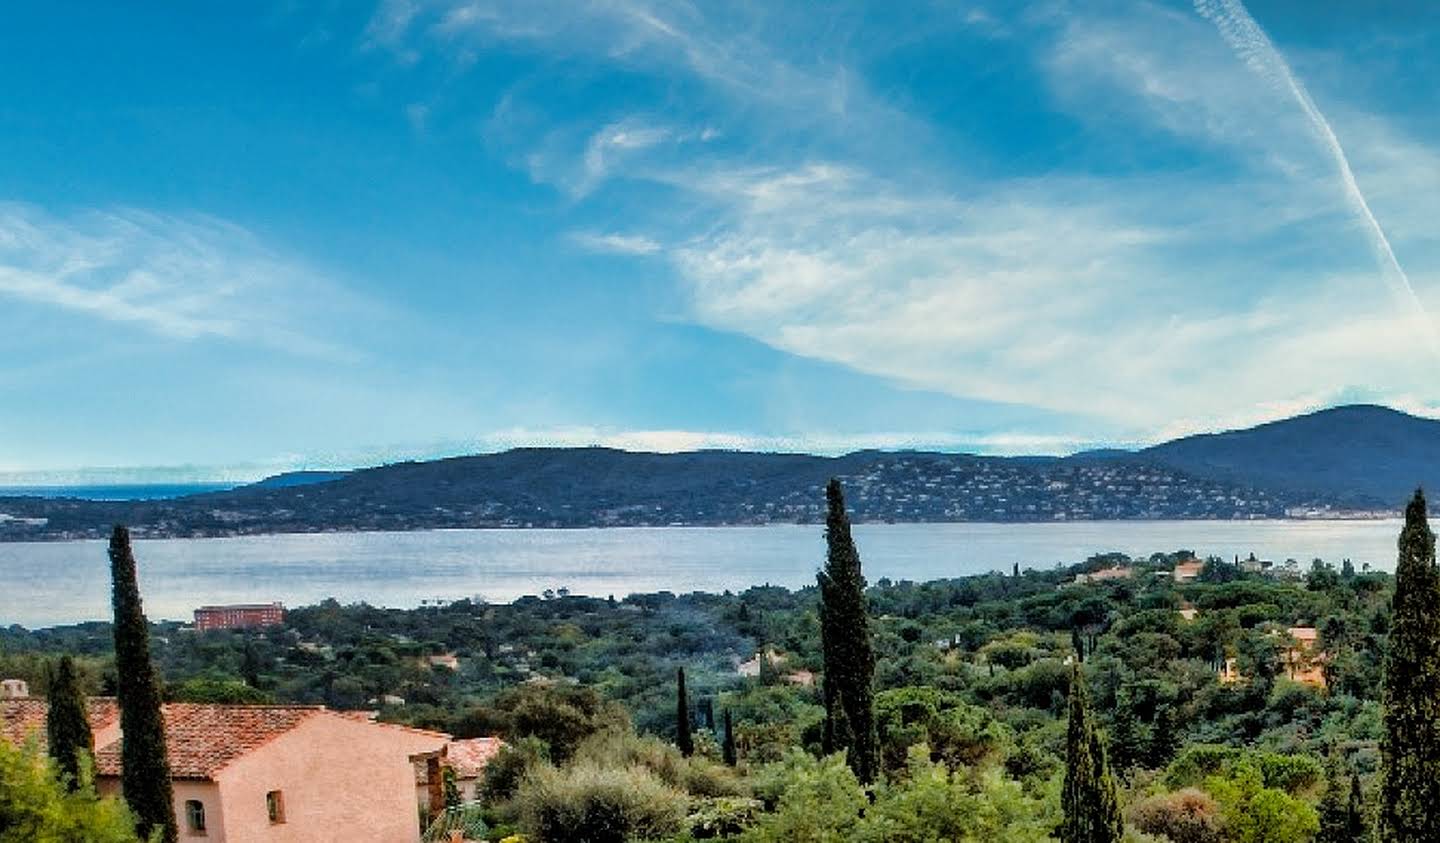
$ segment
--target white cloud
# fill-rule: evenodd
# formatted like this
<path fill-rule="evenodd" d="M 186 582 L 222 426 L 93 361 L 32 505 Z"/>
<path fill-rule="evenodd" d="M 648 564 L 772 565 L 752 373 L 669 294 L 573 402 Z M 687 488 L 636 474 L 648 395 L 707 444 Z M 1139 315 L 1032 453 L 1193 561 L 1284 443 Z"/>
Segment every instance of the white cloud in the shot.
<path fill-rule="evenodd" d="M 265 345 L 297 353 L 326 357 L 349 356 L 349 351 L 300 328 L 309 308 L 344 308 L 348 298 L 322 276 L 265 248 L 251 233 L 237 226 L 207 216 L 169 216 L 132 209 L 81 212 L 61 219 L 31 205 L 0 202 L 0 296 L 104 321 L 134 325 L 154 334 L 178 340 L 220 339 Z"/>
<path fill-rule="evenodd" d="M 589 232 L 573 234 L 574 241 L 587 250 L 603 253 L 640 256 L 658 253 L 662 247 L 660 243 L 648 237 L 610 233 L 600 234 Z"/>

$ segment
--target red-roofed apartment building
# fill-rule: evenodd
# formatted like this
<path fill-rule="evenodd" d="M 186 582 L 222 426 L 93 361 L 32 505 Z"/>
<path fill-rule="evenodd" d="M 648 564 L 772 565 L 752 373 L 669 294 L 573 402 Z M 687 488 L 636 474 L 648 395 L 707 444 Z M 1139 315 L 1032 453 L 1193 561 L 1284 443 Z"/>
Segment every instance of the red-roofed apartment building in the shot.
<path fill-rule="evenodd" d="M 443 755 L 449 735 L 371 723 L 320 707 L 169 704 L 164 707 L 167 749 L 171 768 L 180 841 L 203 840 L 213 843 L 291 843 L 373 841 L 377 843 L 414 843 L 420 836 L 415 800 L 414 763 Z M 90 700 L 90 715 L 95 736 L 97 783 L 103 794 L 119 793 L 120 735 L 118 711 L 113 699 Z M 42 699 L 0 700 L 0 737 L 16 743 L 31 737 L 44 744 L 46 705 Z"/>

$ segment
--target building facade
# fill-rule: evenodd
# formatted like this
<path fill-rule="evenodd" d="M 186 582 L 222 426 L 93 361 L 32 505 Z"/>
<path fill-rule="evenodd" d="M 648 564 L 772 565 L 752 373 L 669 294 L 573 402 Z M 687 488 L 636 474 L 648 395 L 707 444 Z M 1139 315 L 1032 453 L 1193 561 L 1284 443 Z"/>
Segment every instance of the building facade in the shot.
<path fill-rule="evenodd" d="M 247 629 L 281 624 L 284 620 L 284 607 L 282 603 L 276 602 L 267 604 L 247 604 L 204 606 L 194 610 L 194 619 L 196 630 L 201 631 L 224 629 Z"/>

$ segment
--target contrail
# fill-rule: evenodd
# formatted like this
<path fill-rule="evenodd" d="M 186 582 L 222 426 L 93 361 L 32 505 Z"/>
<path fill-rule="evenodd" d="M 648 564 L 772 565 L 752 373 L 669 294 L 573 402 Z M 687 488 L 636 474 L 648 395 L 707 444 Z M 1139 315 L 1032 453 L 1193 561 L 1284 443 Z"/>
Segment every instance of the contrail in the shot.
<path fill-rule="evenodd" d="M 1361 221 L 1386 281 L 1402 302 L 1410 306 L 1432 353 L 1440 357 L 1440 336 L 1372 211 L 1358 184 L 1343 148 L 1329 123 L 1268 37 L 1239 0 L 1193 0 L 1196 11 L 1214 24 L 1228 43 L 1252 70 L 1294 97 L 1301 108 L 1318 138 L 1330 154 L 1339 176 L 1347 201 Z"/>

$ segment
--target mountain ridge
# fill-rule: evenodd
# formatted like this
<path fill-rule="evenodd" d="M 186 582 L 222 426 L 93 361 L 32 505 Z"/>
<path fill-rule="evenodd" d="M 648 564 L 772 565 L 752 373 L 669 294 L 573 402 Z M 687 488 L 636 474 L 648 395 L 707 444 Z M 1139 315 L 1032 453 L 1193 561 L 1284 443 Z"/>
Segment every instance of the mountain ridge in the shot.
<path fill-rule="evenodd" d="M 858 451 L 840 456 L 712 450 L 667 454 L 602 448 L 518 448 L 496 453 L 402 462 L 344 472 L 293 472 L 241 487 L 170 500 L 122 501 L 0 497 L 0 541 L 100 537 L 112 523 L 128 523 L 141 536 L 199 536 L 347 530 L 406 530 L 457 527 L 565 527 L 813 523 L 823 519 L 821 487 L 831 475 L 843 478 L 857 521 L 1053 521 L 1057 520 L 1279 518 L 1300 513 L 1393 512 L 1416 486 L 1440 480 L 1440 422 L 1373 405 L 1348 405 L 1243 429 L 1195 435 L 1132 451 L 1102 450 L 1061 457 L 996 457 L 928 451 Z"/>

